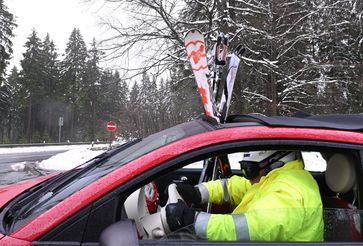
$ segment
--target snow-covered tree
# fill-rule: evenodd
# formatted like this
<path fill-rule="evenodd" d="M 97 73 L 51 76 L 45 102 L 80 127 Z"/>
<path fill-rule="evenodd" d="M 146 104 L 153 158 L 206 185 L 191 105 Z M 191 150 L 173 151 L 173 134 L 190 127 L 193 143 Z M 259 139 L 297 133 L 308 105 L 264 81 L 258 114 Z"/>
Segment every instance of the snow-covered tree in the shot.
<path fill-rule="evenodd" d="M 235 93 L 238 97 L 233 99 L 233 111 L 237 113 L 251 111 L 274 115 L 279 114 L 290 114 L 297 110 L 307 110 L 315 112 L 322 112 L 346 110 L 349 96 L 349 85 L 353 76 L 345 69 L 357 65 L 357 48 L 360 44 L 359 40 L 361 2 L 356 0 L 269 0 L 214 0 L 198 1 L 194 0 L 182 1 L 167 0 L 163 1 L 146 1 L 106 0 L 107 3 L 125 7 L 127 13 L 134 20 L 122 26 L 116 19 L 104 21 L 106 25 L 117 34 L 104 41 L 117 57 L 128 55 L 133 50 L 139 50 L 138 55 L 148 63 L 143 68 L 158 67 L 158 71 L 172 70 L 171 68 L 187 62 L 183 44 L 183 35 L 188 29 L 195 28 L 202 30 L 205 35 L 207 44 L 210 48 L 219 31 L 229 34 L 232 49 L 236 44 L 241 43 L 247 48 L 242 67 L 243 73 L 238 74 Z M 332 108 L 332 93 L 341 99 L 338 108 Z M 182 77 L 179 82 L 186 81 Z"/>

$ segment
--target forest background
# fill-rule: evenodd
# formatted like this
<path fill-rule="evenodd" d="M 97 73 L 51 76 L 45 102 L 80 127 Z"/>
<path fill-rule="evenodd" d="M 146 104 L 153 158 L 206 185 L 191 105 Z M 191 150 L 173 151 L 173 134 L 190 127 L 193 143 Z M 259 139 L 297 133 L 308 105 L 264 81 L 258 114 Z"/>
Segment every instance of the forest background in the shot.
<path fill-rule="evenodd" d="M 259 113 L 267 115 L 292 115 L 300 111 L 312 114 L 335 113 L 363 113 L 363 1 L 357 0 L 145 0 L 84 0 L 85 4 L 97 1 L 101 1 L 110 8 L 122 9 L 123 16 L 117 17 L 131 20 L 125 25 L 115 18 L 106 16 L 100 19 L 100 24 L 107 28 L 109 35 L 101 40 L 94 39 L 89 45 L 84 42 L 81 31 L 76 28 L 70 33 L 66 48 L 61 54 L 48 34 L 43 38 L 39 37 L 36 30 L 31 31 L 24 45 L 26 49 L 19 67 L 7 68 L 13 51 L 12 46 L 13 31 L 17 27 L 14 17 L 1 0 L 0 1 L 0 143 L 59 142 L 59 117 L 63 118 L 61 141 L 101 141 L 109 138 L 109 133 L 105 130 L 107 121 L 115 121 L 118 126 L 117 136 L 125 139 L 143 137 L 176 124 L 194 119 L 203 113 L 203 108 L 184 48 L 183 37 L 187 30 L 197 28 L 204 33 L 207 47 L 211 48 L 220 31 L 228 34 L 231 41 L 230 50 L 241 43 L 246 49 L 237 75 L 230 114 Z M 120 61 L 118 69 L 101 66 L 103 60 Z M 140 61 L 141 67 L 122 66 L 127 59 Z"/>

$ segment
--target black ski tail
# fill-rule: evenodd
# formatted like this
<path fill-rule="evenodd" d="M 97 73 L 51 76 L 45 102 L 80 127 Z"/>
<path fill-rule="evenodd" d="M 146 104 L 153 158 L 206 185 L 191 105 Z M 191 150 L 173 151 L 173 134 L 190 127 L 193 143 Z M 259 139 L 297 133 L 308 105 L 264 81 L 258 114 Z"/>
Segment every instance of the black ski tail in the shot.
<path fill-rule="evenodd" d="M 214 107 L 216 108 L 217 114 L 219 114 L 218 107 L 218 100 L 220 92 L 220 87 L 222 76 L 223 67 L 227 64 L 226 60 L 228 53 L 229 41 L 228 36 L 221 32 L 218 37 L 216 42 L 214 46 L 214 52 L 213 57 L 214 55 L 213 73 L 212 80 L 213 78 L 212 85 L 213 97 Z"/>
<path fill-rule="evenodd" d="M 245 47 L 244 47 L 240 44 L 235 48 L 234 53 L 236 56 L 237 54 L 237 57 L 241 58 L 245 51 L 246 50 Z"/>
<path fill-rule="evenodd" d="M 236 69 L 237 71 L 238 66 L 237 68 L 231 67 L 231 64 L 233 57 L 231 57 L 230 64 L 230 66 L 227 73 L 225 85 L 224 83 L 224 86 L 222 98 L 224 96 L 225 101 L 223 102 L 221 98 L 221 104 L 223 103 L 222 107 L 219 111 L 220 115 L 220 119 L 221 123 L 224 123 L 228 113 L 229 107 L 230 106 L 228 102 L 229 98 L 230 96 L 231 98 L 233 91 L 233 87 L 235 78 L 234 76 L 233 81 L 229 81 L 232 83 L 232 87 L 230 88 L 228 88 L 229 86 L 227 82 L 228 82 L 228 77 L 231 72 L 232 69 Z M 246 49 L 240 44 L 234 49 L 233 55 L 241 59 L 241 58 L 244 53 Z"/>

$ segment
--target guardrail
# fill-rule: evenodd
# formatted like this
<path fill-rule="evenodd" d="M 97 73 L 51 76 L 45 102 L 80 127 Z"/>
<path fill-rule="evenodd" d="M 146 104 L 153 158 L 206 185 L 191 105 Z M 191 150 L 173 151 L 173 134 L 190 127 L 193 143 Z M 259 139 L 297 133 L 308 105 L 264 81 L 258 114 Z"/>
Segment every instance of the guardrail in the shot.
<path fill-rule="evenodd" d="M 48 146 L 52 146 L 77 145 L 90 145 L 105 144 L 109 144 L 109 142 L 62 142 L 60 143 L 36 143 L 18 144 L 0 144 L 0 148 L 4 148 L 21 147 L 31 147 Z"/>

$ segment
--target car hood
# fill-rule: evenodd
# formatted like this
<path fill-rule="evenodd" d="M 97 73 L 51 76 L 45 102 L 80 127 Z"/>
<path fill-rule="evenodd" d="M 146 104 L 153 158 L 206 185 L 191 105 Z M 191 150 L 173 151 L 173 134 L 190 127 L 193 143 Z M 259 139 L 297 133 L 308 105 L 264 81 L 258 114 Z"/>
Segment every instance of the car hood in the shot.
<path fill-rule="evenodd" d="M 32 187 L 40 183 L 45 181 L 58 174 L 59 173 L 56 173 L 52 174 L 36 178 L 24 181 L 14 184 L 4 186 L 0 186 L 0 208 L 1 208 L 10 201 L 23 192 Z M 1 239 L 1 235 L 0 233 L 0 237 Z"/>

